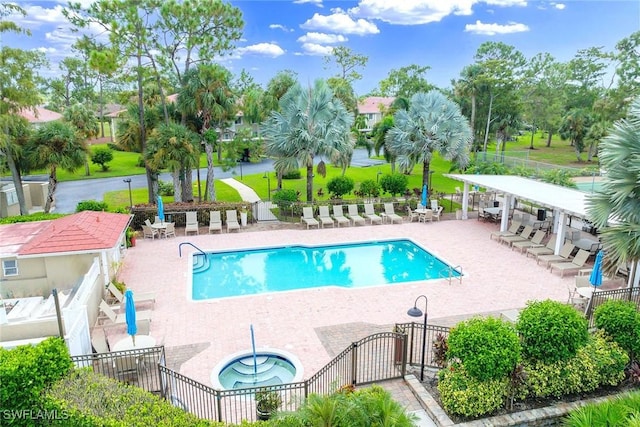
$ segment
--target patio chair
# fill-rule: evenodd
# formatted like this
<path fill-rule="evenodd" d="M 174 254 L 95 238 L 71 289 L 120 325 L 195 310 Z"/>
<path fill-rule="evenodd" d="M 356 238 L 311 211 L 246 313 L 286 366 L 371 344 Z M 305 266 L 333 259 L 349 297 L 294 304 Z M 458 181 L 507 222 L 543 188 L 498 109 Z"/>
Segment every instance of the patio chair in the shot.
<path fill-rule="evenodd" d="M 329 211 L 329 207 L 327 206 L 319 206 L 319 212 L 318 219 L 322 228 L 324 228 L 325 223 L 326 224 L 331 224 L 332 227 L 336 226 L 335 225 L 333 218 L 331 218 Z"/>
<path fill-rule="evenodd" d="M 114 358 L 113 363 L 113 367 L 117 378 L 122 381 L 127 383 L 136 382 L 138 375 L 138 356 L 128 355 L 126 356 L 121 356 Z"/>
<path fill-rule="evenodd" d="M 370 220 L 370 224 L 372 225 L 375 223 L 382 224 L 382 218 L 378 215 L 375 213 L 374 208 L 372 203 L 367 203 L 369 204 L 364 204 L 364 217 Z"/>
<path fill-rule="evenodd" d="M 546 244 L 547 245 L 528 248 L 526 252 L 527 258 L 530 254 L 536 257 L 539 255 L 547 255 L 555 253 L 555 244 L 557 235 L 555 233 Z"/>
<path fill-rule="evenodd" d="M 339 228 L 341 224 L 345 224 L 349 225 L 350 224 L 350 220 L 346 217 L 344 215 L 343 209 L 342 205 L 334 205 L 333 208 L 333 217 L 334 219 L 337 223 Z"/>
<path fill-rule="evenodd" d="M 440 221 L 441 214 L 443 211 L 443 206 L 437 206 L 436 204 L 437 208 L 436 209 L 432 209 L 432 217 Z"/>
<path fill-rule="evenodd" d="M 544 262 L 546 267 L 549 267 L 549 264 L 553 262 L 562 262 L 570 260 L 571 255 L 575 248 L 574 244 L 568 242 L 563 245 L 559 254 L 539 255 L 536 258 L 538 265 L 541 261 Z"/>
<path fill-rule="evenodd" d="M 431 209 L 427 209 L 423 212 L 419 212 L 418 222 L 422 222 L 426 223 L 428 221 L 432 222 L 433 220 L 433 212 Z"/>
<path fill-rule="evenodd" d="M 312 207 L 303 207 L 303 216 L 301 217 L 301 221 L 305 224 L 308 230 L 310 226 L 315 226 L 319 228 L 320 223 L 315 219 L 313 215 L 313 211 Z"/>
<path fill-rule="evenodd" d="M 525 251 L 524 250 L 533 246 L 537 246 L 542 244 L 542 242 L 546 235 L 546 231 L 542 230 L 537 230 L 534 235 L 530 240 L 512 242 L 511 247 L 513 249 L 518 249 L 521 253 Z"/>
<path fill-rule="evenodd" d="M 165 227 L 162 231 L 162 236 L 165 238 L 172 237 L 176 237 L 175 228 L 175 223 L 171 222 L 172 223 L 165 223 Z"/>
<path fill-rule="evenodd" d="M 222 234 L 222 222 L 221 218 L 220 211 L 210 211 L 210 215 L 209 232 L 210 234 L 216 231 L 218 231 Z"/>
<path fill-rule="evenodd" d="M 229 233 L 231 230 L 235 230 L 240 231 L 240 223 L 238 222 L 237 211 L 235 210 L 227 210 L 226 213 L 227 232 Z"/>
<path fill-rule="evenodd" d="M 145 224 L 141 226 L 143 231 L 143 238 L 150 238 L 153 240 L 157 235 L 159 238 L 159 232 L 158 230 L 151 227 L 151 224 L 149 220 L 147 220 L 149 219 L 145 220 Z"/>
<path fill-rule="evenodd" d="M 348 216 L 352 222 L 353 225 L 360 224 L 365 225 L 366 223 L 364 218 L 359 215 L 357 205 L 353 204 L 349 204 L 351 205 L 348 205 Z"/>
<path fill-rule="evenodd" d="M 199 226 L 197 216 L 197 212 L 193 211 L 189 211 L 185 213 L 187 214 L 186 215 L 185 236 L 191 233 L 199 234 Z"/>
<path fill-rule="evenodd" d="M 530 225 L 526 225 L 521 232 L 511 236 L 500 236 L 500 243 L 504 243 L 510 245 L 514 242 L 522 241 L 526 241 L 530 238 L 533 233 L 533 227 Z"/>
<path fill-rule="evenodd" d="M 413 222 L 414 219 L 419 220 L 419 213 L 416 212 L 411 210 L 412 209 L 408 206 L 407 205 L 408 216 L 409 222 Z"/>
<path fill-rule="evenodd" d="M 134 303 L 149 303 L 147 302 L 155 303 L 156 295 L 154 292 L 138 293 L 134 292 Z M 120 304 L 124 304 L 124 296 L 119 290 L 113 283 L 109 283 L 108 288 L 109 291 L 115 298 Z"/>
<path fill-rule="evenodd" d="M 590 252 L 582 249 L 580 249 L 575 256 L 571 261 L 561 262 L 553 262 L 549 264 L 549 269 L 552 273 L 554 269 L 560 271 L 562 278 L 565 272 L 578 270 L 583 268 L 588 259 L 590 255 Z"/>
<path fill-rule="evenodd" d="M 490 239 L 493 239 L 495 236 L 498 241 L 503 237 L 509 236 L 513 236 L 517 235 L 517 233 L 521 226 L 521 223 L 517 221 L 513 221 L 507 231 L 495 231 L 490 234 Z"/>
<path fill-rule="evenodd" d="M 395 220 L 396 221 L 402 223 L 403 220 L 401 216 L 395 213 L 393 203 L 384 203 L 385 213 L 386 217 L 391 224 L 393 224 Z"/>
<path fill-rule="evenodd" d="M 116 313 L 103 299 L 99 306 L 102 313 L 104 313 L 111 322 L 110 324 L 102 325 L 105 326 L 109 326 L 126 324 L 126 318 L 124 313 L 120 314 Z M 148 310 L 140 310 L 136 312 L 136 321 L 143 320 L 151 320 L 152 311 Z"/>

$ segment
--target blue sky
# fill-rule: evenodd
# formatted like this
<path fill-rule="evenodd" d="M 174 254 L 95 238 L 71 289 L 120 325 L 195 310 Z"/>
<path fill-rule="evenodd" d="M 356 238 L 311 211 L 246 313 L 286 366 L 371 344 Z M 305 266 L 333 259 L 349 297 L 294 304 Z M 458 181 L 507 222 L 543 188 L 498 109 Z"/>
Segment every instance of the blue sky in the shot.
<path fill-rule="evenodd" d="M 600 46 L 612 51 L 617 41 L 640 29 L 640 0 L 574 1 L 476 0 L 370 0 L 350 1 L 304 0 L 284 1 L 236 0 L 230 2 L 242 10 L 245 23 L 243 36 L 235 51 L 221 62 L 236 75 L 244 68 L 261 84 L 265 85 L 279 70 L 288 69 L 295 71 L 302 83 L 337 73 L 337 68 L 326 69 L 322 58 L 336 45 L 343 45 L 370 58 L 366 67 L 360 71 L 364 78 L 354 83 L 357 94 L 362 95 L 374 89 L 390 70 L 413 64 L 432 67 L 425 75 L 430 82 L 442 87 L 448 87 L 452 78 L 457 78 L 462 68 L 471 63 L 479 44 L 488 41 L 500 41 L 514 46 L 528 58 L 540 52 L 548 52 L 561 61 L 569 61 L 579 49 Z M 61 12 L 67 1 L 17 1 L 28 13 L 27 18 L 15 18 L 20 25 L 31 30 L 32 37 L 3 35 L 2 45 L 38 49 L 46 53 L 51 63 L 50 70 L 43 73 L 49 77 L 56 74 L 58 62 L 68 54 L 75 38 Z M 85 5 L 91 0 L 81 0 Z"/>

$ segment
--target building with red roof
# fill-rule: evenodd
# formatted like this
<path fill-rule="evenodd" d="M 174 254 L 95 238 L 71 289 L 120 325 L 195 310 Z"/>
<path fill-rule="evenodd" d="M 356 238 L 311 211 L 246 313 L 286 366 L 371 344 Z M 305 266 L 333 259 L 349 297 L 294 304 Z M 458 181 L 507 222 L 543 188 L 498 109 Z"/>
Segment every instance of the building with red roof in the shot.
<path fill-rule="evenodd" d="M 379 97 L 374 96 L 370 97 L 367 97 L 361 100 L 358 104 L 358 113 L 366 117 L 366 127 L 360 130 L 363 132 L 370 132 L 375 124 L 381 121 L 383 116 L 384 112 L 390 108 L 395 99 L 394 97 Z"/>

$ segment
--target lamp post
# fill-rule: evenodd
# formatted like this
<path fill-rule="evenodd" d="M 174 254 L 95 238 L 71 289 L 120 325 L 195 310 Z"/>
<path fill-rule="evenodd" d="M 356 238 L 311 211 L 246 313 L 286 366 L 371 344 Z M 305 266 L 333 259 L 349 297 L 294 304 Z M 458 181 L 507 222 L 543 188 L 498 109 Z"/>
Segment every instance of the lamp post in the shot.
<path fill-rule="evenodd" d="M 270 201 L 271 190 L 270 183 L 270 177 L 268 172 L 266 170 L 263 177 L 267 179 L 268 187 L 268 201 Z"/>
<path fill-rule="evenodd" d="M 123 179 L 123 183 L 124 182 L 128 184 L 129 197 L 130 203 L 130 212 L 132 209 L 132 197 L 131 182 L 131 178 L 126 178 L 128 179 Z"/>
<path fill-rule="evenodd" d="M 377 172 L 376 178 L 376 182 L 378 183 L 380 175 L 382 175 L 382 173 L 379 169 Z"/>
<path fill-rule="evenodd" d="M 425 351 L 426 353 L 426 341 L 427 319 L 427 310 L 428 300 L 425 295 L 419 295 L 414 302 L 414 306 L 407 311 L 407 314 L 412 317 L 420 317 L 424 315 L 424 319 L 422 341 L 421 369 L 420 382 L 424 381 Z M 417 307 L 417 303 L 420 298 L 424 298 L 425 302 L 425 308 L 424 313 Z"/>

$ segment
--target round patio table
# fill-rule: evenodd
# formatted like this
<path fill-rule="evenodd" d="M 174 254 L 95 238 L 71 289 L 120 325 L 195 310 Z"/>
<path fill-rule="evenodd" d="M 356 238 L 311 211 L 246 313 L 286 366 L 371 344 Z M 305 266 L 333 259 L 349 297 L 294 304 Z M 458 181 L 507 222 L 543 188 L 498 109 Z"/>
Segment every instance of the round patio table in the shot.
<path fill-rule="evenodd" d="M 111 348 L 111 351 L 118 351 L 131 350 L 145 348 L 154 347 L 156 343 L 156 339 L 149 335 L 135 335 L 135 345 L 131 336 L 127 336 L 127 337 L 120 340 Z"/>

